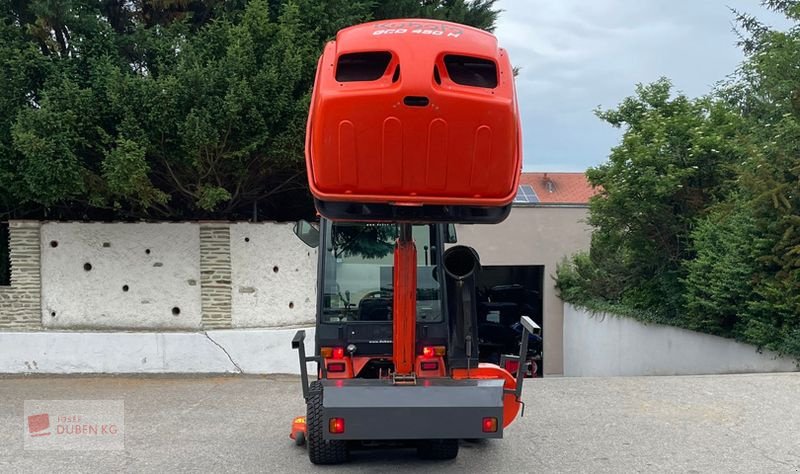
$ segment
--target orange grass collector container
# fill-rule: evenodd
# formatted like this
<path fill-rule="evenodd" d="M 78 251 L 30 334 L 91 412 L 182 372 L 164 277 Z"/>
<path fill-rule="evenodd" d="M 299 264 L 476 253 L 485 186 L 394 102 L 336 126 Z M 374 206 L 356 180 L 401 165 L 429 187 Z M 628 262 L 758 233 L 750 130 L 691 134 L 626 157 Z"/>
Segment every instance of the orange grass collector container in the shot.
<path fill-rule="evenodd" d="M 471 27 L 442 21 L 402 19 L 368 23 L 341 30 L 334 41 L 328 42 L 319 61 L 307 127 L 306 144 L 306 162 L 312 194 L 317 200 L 410 205 L 503 206 L 510 204 L 516 193 L 521 167 L 521 135 L 512 68 L 506 51 L 498 47 L 496 38 L 491 34 Z"/>

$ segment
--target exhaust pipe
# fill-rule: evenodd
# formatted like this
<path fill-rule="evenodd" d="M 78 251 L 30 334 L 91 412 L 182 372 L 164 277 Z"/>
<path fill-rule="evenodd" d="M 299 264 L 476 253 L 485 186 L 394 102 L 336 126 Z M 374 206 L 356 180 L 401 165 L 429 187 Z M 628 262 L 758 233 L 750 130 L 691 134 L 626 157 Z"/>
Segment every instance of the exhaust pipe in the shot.
<path fill-rule="evenodd" d="M 477 311 L 476 296 L 477 276 L 481 268 L 478 254 L 473 248 L 465 246 L 454 246 L 443 253 L 443 261 L 448 299 L 449 329 L 450 346 L 448 352 L 449 364 L 451 368 L 464 368 L 477 367 L 478 363 Z"/>

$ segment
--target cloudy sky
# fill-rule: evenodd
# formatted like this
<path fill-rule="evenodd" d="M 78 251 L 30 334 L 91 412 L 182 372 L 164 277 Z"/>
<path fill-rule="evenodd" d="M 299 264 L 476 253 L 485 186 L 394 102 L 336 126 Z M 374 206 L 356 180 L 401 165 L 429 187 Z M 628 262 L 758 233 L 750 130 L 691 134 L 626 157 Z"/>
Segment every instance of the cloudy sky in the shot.
<path fill-rule="evenodd" d="M 526 171 L 582 171 L 605 160 L 611 147 L 617 143 L 621 133 L 595 117 L 592 112 L 596 107 L 611 108 L 632 93 L 635 84 L 652 82 L 663 76 L 670 78 L 677 89 L 693 96 L 706 94 L 715 83 L 734 71 L 742 59 L 732 28 L 733 15 L 728 8 L 753 14 L 769 24 L 784 26 L 786 22 L 760 7 L 759 0 L 498 0 L 498 6 L 502 11 L 495 33 L 509 53 L 513 64 L 522 68 L 517 80 L 524 135 L 524 167 Z"/>

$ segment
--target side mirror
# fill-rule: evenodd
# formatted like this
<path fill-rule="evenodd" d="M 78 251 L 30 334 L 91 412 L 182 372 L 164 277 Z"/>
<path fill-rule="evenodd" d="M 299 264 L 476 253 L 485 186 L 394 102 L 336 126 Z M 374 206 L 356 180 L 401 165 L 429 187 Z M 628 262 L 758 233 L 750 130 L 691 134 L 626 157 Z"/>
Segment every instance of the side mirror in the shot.
<path fill-rule="evenodd" d="M 447 224 L 446 228 L 445 239 L 445 243 L 452 244 L 457 243 L 457 238 L 455 225 L 451 223 L 452 224 Z"/>
<path fill-rule="evenodd" d="M 311 223 L 305 220 L 300 220 L 295 223 L 293 230 L 296 236 L 308 246 L 312 248 L 315 248 L 319 246 L 320 233 L 318 227 Z"/>

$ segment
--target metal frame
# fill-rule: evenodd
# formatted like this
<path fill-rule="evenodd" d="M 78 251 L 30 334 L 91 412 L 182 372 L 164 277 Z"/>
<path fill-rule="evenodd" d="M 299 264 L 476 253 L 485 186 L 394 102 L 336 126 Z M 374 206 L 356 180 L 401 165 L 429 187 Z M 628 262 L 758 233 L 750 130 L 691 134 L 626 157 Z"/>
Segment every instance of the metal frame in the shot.
<path fill-rule="evenodd" d="M 310 391 L 307 367 L 307 362 L 315 362 L 318 364 L 318 368 L 323 365 L 319 356 L 307 356 L 306 354 L 304 341 L 306 335 L 305 330 L 298 330 L 292 340 L 292 349 L 298 350 L 298 354 L 300 365 L 302 391 L 304 399 L 308 399 Z"/>

